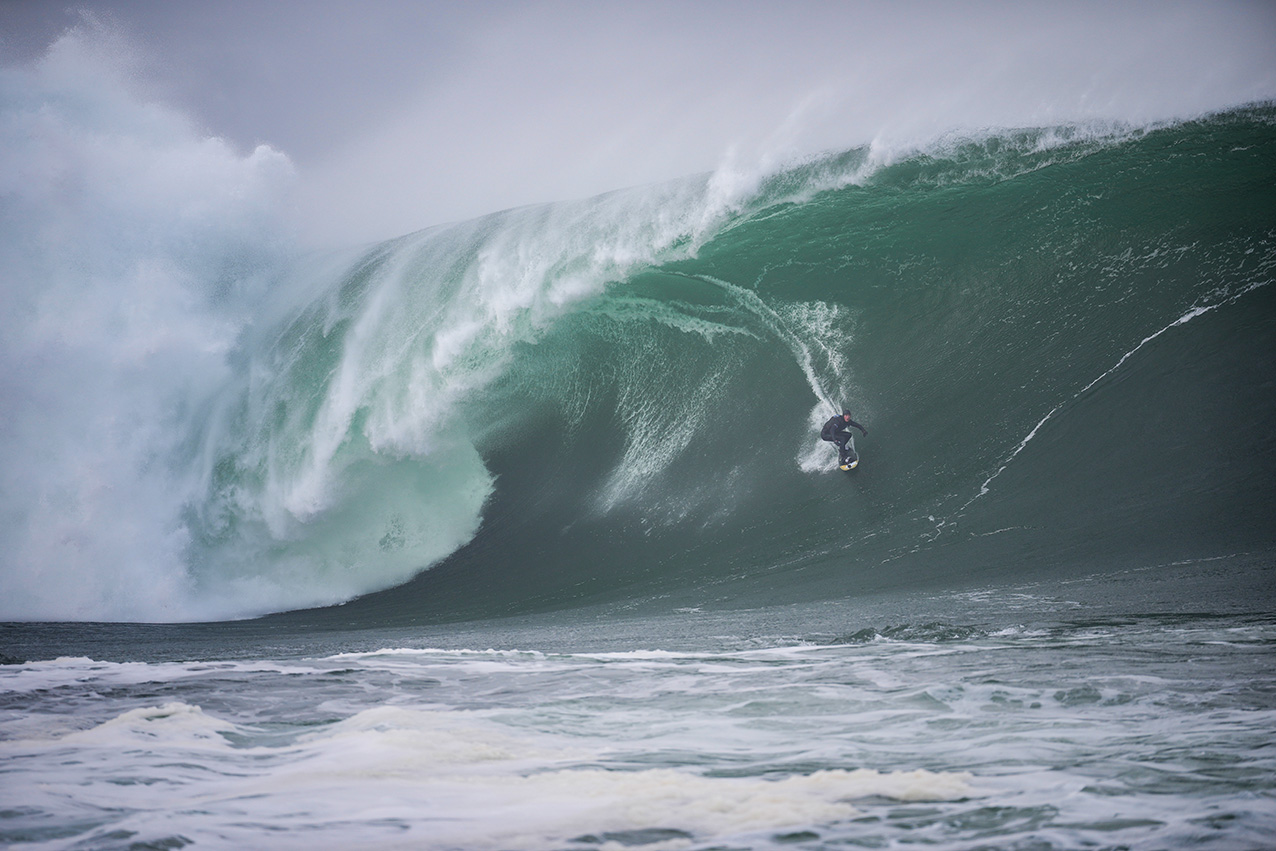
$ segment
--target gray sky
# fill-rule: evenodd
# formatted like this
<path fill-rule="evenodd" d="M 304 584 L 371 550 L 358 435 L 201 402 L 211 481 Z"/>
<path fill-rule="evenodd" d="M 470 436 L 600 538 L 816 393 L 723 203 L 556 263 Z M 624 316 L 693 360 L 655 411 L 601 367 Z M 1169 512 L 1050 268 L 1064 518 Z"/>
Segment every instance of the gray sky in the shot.
<path fill-rule="evenodd" d="M 521 204 L 565 199 L 710 170 L 729 160 L 743 168 L 801 153 L 864 144 L 918 141 L 949 130 L 1092 119 L 1147 120 L 1191 115 L 1276 95 L 1276 2 L 858 2 L 645 0 L 641 2 L 433 2 L 301 0 L 0 0 L 0 47 L 6 63 L 31 61 L 85 10 L 124 31 L 143 62 L 139 81 L 147 95 L 186 111 L 203 131 L 231 140 L 245 151 L 263 141 L 288 154 L 299 170 L 299 203 L 316 229 L 356 238 L 382 237 Z"/>

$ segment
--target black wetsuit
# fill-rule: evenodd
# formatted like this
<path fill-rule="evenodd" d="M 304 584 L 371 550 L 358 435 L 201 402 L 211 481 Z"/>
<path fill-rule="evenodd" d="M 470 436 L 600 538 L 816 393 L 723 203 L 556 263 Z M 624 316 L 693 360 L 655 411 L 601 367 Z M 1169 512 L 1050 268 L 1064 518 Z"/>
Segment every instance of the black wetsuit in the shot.
<path fill-rule="evenodd" d="M 861 425 L 853 420 L 846 420 L 843 415 L 836 415 L 826 422 L 821 431 L 821 439 L 835 443 L 839 450 L 839 460 L 845 459 L 847 455 L 854 452 L 848 449 L 847 444 L 852 435 L 848 428 L 853 427 L 857 428 L 866 436 L 866 429 Z"/>

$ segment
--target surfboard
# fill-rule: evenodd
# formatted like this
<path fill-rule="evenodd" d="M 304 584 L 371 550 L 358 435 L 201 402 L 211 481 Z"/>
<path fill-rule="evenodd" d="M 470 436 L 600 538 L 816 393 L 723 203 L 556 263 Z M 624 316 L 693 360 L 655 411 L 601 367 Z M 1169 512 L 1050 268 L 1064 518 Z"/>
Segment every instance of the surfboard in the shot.
<path fill-rule="evenodd" d="M 849 471 L 855 469 L 859 463 L 859 457 L 854 446 L 853 437 L 848 443 L 845 453 L 841 453 L 839 459 L 839 469 L 843 471 Z"/>

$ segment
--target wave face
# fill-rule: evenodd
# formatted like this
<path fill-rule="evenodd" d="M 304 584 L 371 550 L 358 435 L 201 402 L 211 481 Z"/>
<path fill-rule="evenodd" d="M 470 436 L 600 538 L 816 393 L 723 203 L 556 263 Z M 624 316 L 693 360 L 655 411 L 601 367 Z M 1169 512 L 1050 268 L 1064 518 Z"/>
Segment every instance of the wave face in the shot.
<path fill-rule="evenodd" d="M 1276 329 L 1273 111 L 1266 107 L 1160 128 L 1054 128 L 948 140 L 890 157 L 869 148 L 829 157 L 759 182 L 712 230 L 635 267 L 516 347 L 507 368 L 474 399 L 469 428 L 497 481 L 484 524 L 471 544 L 413 584 L 360 602 L 377 618 L 424 610 L 481 614 L 610 599 L 690 606 L 830 598 L 888 588 L 1113 570 L 1272 550 L 1276 459 Z M 858 443 L 864 463 L 851 477 L 834 470 L 834 452 L 817 438 L 820 423 L 844 403 L 870 430 Z"/>
<path fill-rule="evenodd" d="M 939 140 L 911 151 L 848 150 L 767 175 L 719 173 L 582 201 L 518 209 L 407 236 L 357 252 L 287 261 L 254 224 L 242 191 L 189 239 L 166 231 L 161 245 L 84 247 L 88 263 L 66 264 L 57 304 L 117 304 L 88 338 L 35 339 L 56 313 L 34 294 L 4 358 L 17 414 L 6 420 L 5 464 L 25 477 L 4 491 L 8 618 L 170 620 L 236 617 L 358 600 L 332 613 L 341 620 L 477 616 L 621 601 L 685 605 L 830 598 L 895 586 L 1106 570 L 1276 548 L 1276 368 L 1275 107 L 1263 106 L 1167 126 L 1032 129 Z M 839 473 L 817 429 L 843 403 L 869 428 L 854 475 Z M 250 202 L 288 165 L 266 148 L 246 159 L 195 149 L 244 180 Z M 56 591 L 49 572 L 74 571 L 81 593 Z M 172 228 L 167 205 L 148 215 Z"/>

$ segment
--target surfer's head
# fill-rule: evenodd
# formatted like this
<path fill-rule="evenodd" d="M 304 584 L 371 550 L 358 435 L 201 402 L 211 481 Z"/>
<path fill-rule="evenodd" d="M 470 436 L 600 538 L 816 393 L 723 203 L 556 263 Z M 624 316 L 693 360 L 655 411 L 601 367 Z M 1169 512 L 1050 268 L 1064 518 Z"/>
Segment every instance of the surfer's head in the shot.
<path fill-rule="evenodd" d="M 843 408 L 842 411 L 842 415 L 843 419 L 849 421 L 852 417 L 852 413 L 847 409 Z"/>

